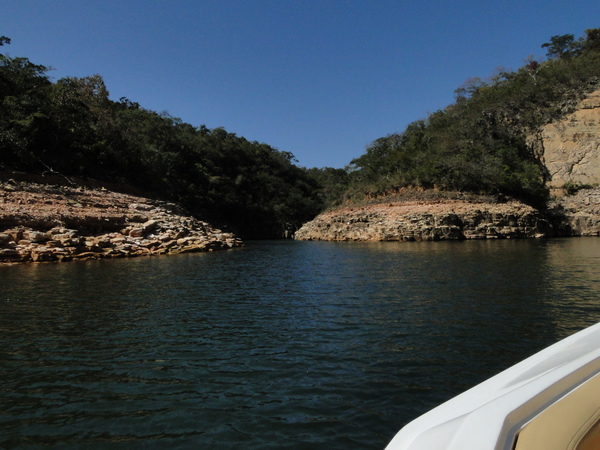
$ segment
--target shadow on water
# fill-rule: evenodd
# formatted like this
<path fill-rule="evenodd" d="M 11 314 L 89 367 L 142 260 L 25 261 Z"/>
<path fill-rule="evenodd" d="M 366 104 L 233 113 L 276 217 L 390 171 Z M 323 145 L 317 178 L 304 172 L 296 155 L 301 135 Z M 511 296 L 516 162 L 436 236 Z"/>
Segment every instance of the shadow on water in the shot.
<path fill-rule="evenodd" d="M 0 447 L 47 446 L 59 448 L 145 447 L 150 448 L 383 448 L 401 426 L 423 412 L 544 347 L 600 320 L 600 239 L 553 240 L 404 243 L 251 242 L 237 251 L 158 258 L 2 267 L 0 302 L 0 405 Z"/>

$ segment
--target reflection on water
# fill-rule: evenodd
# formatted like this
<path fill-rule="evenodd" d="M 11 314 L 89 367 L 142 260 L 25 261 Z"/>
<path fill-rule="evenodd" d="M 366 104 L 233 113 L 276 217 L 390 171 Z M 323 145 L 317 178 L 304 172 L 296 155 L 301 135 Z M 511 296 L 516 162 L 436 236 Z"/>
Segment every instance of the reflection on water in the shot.
<path fill-rule="evenodd" d="M 540 349 L 600 320 L 600 239 L 400 243 L 255 242 L 237 251 L 159 258 L 0 267 L 0 448 L 51 446 L 58 448 L 146 447 L 155 448 L 327 448 L 382 448 L 402 425 L 428 409 Z"/>

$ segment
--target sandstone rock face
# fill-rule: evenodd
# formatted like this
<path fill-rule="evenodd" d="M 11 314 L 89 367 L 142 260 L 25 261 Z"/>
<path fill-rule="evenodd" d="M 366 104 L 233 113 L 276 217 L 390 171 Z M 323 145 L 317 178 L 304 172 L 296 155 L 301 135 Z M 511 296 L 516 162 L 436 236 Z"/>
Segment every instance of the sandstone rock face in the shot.
<path fill-rule="evenodd" d="M 225 233 L 204 222 L 183 214 L 176 205 L 113 192 L 42 185 L 32 183 L 0 182 L 0 262 L 44 262 L 123 257 L 146 256 L 209 251 L 238 247 L 243 244 L 232 233 Z"/>
<path fill-rule="evenodd" d="M 501 204 L 463 202 L 459 201 L 447 201 L 438 203 L 402 202 L 381 205 L 373 205 L 357 208 L 347 208 L 324 213 L 302 227 L 295 234 L 296 240 L 360 241 L 428 241 L 443 240 L 547 237 L 553 234 L 551 225 L 536 209 L 518 202 L 512 202 Z"/>
<path fill-rule="evenodd" d="M 553 207 L 560 215 L 558 226 L 560 227 L 559 234 L 566 236 L 600 236 L 600 187 L 596 188 L 581 190 L 576 195 L 562 197 L 556 200 Z"/>
<path fill-rule="evenodd" d="M 548 184 L 552 187 L 561 187 L 566 183 L 584 184 L 595 185 L 600 184 L 600 91 L 595 91 L 587 96 L 579 105 L 577 110 L 563 119 L 547 125 L 539 132 L 536 138 L 537 153 L 542 155 L 542 160 L 550 177 Z"/>

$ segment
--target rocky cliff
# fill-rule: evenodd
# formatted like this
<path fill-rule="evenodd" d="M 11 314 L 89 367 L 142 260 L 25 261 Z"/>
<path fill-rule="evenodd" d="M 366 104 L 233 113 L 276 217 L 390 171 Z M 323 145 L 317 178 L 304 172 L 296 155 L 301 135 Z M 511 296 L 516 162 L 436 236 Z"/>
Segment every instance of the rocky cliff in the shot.
<path fill-rule="evenodd" d="M 240 246 L 242 242 L 230 233 L 224 233 L 206 223 L 186 215 L 176 205 L 109 191 L 104 189 L 78 188 L 10 180 L 6 182 L 0 182 L 0 262 L 27 262 L 62 261 L 184 253 L 227 249 Z"/>
<path fill-rule="evenodd" d="M 551 211 L 554 217 L 553 222 L 555 225 L 557 235 L 564 236 L 600 236 L 600 187 L 582 190 L 573 195 L 561 197 L 552 202 L 551 207 Z"/>
<path fill-rule="evenodd" d="M 543 212 L 517 201 L 501 203 L 483 198 L 466 200 L 447 198 L 422 199 L 418 201 L 402 200 L 356 207 L 341 208 L 323 213 L 297 231 L 294 238 L 301 240 L 358 241 L 414 241 L 515 238 L 536 238 L 566 236 L 600 236 L 600 188 L 582 190 L 575 195 L 555 199 L 548 210 Z"/>
<path fill-rule="evenodd" d="M 589 94 L 579 104 L 576 110 L 562 119 L 551 123 L 543 127 L 533 138 L 532 142 L 546 169 L 547 173 L 549 186 L 561 188 L 567 183 L 590 185 L 600 185 L 600 91 L 596 91 Z"/>

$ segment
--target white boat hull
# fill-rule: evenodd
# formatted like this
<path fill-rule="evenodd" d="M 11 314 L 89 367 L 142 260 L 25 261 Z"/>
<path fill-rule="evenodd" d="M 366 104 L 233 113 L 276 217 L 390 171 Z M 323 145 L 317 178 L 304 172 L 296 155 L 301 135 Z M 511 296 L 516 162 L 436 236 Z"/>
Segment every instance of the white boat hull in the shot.
<path fill-rule="evenodd" d="M 600 449 L 596 440 L 600 434 L 598 423 L 600 419 L 600 323 L 575 334 L 549 347 L 437 407 L 403 427 L 386 448 L 386 450 L 540 450 L 585 450 Z"/>

